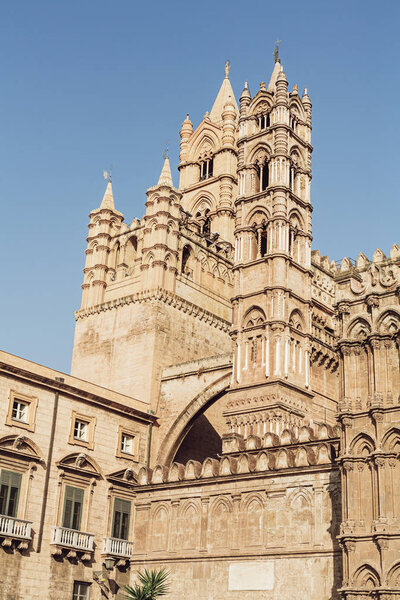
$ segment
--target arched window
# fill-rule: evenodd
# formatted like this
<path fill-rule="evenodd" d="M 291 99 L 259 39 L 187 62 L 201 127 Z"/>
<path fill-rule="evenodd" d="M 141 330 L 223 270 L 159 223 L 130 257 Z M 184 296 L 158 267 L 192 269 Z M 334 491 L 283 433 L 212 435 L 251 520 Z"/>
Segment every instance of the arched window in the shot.
<path fill-rule="evenodd" d="M 256 190 L 260 192 L 266 190 L 269 185 L 269 165 L 266 159 L 263 163 L 259 163 L 257 166 L 258 177 L 259 181 L 259 188 L 260 189 Z"/>
<path fill-rule="evenodd" d="M 257 246 L 257 254 L 256 258 L 260 258 L 266 256 L 268 249 L 267 227 L 265 219 L 261 224 L 254 224 L 253 226 L 255 233 L 256 240 Z"/>
<path fill-rule="evenodd" d="M 193 277 L 193 269 L 191 265 L 192 251 L 190 246 L 185 246 L 183 249 L 182 256 L 181 273 L 189 277 Z"/>
<path fill-rule="evenodd" d="M 200 208 L 196 214 L 195 217 L 200 227 L 200 233 L 204 235 L 209 236 L 211 232 L 211 226 L 210 209 L 205 207 L 203 203 Z"/>
<path fill-rule="evenodd" d="M 132 237 L 128 239 L 125 249 L 125 258 L 124 262 L 130 267 L 132 267 L 136 258 L 137 252 L 137 240 L 136 236 L 132 236 Z"/>
<path fill-rule="evenodd" d="M 200 181 L 206 180 L 207 179 L 213 177 L 213 158 L 209 158 L 200 163 Z"/>
<path fill-rule="evenodd" d="M 262 114 L 258 116 L 258 122 L 259 130 L 263 130 L 269 127 L 270 127 L 270 113 L 265 113 L 267 114 Z"/>

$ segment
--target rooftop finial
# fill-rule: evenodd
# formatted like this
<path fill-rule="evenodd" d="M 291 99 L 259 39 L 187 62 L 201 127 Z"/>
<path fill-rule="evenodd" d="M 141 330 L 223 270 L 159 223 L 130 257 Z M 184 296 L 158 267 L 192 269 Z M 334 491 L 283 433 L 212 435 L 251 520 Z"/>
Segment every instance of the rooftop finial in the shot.
<path fill-rule="evenodd" d="M 112 181 L 112 165 L 110 165 L 109 171 L 105 170 L 103 171 L 103 175 L 104 179 L 110 182 Z"/>
<path fill-rule="evenodd" d="M 275 62 L 280 62 L 279 53 L 279 45 L 281 41 L 281 40 L 278 39 L 276 42 L 274 53 L 273 52 L 274 56 Z"/>
<path fill-rule="evenodd" d="M 229 60 L 226 60 L 225 65 L 225 78 L 228 79 L 229 79 L 230 62 Z"/>
<path fill-rule="evenodd" d="M 169 158 L 169 141 L 167 141 L 165 150 L 163 156 L 164 160 L 168 158 Z"/>

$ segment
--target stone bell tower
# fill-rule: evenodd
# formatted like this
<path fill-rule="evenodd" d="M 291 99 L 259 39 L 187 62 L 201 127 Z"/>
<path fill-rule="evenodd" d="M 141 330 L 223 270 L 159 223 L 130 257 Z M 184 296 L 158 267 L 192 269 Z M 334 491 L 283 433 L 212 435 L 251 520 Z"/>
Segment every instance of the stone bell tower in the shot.
<path fill-rule="evenodd" d="M 252 98 L 247 82 L 240 98 L 240 109 L 238 147 L 238 196 L 236 200 L 234 284 L 232 341 L 234 349 L 234 368 L 226 415 L 232 431 L 244 435 L 252 433 L 262 435 L 268 431 L 278 434 L 286 428 L 294 430 L 309 420 L 312 396 L 310 381 L 311 301 L 311 207 L 310 200 L 311 163 L 311 103 L 306 90 L 301 99 L 296 85 L 290 93 L 285 73 L 276 54 L 274 69 L 268 85 L 262 82 L 256 95 Z"/>

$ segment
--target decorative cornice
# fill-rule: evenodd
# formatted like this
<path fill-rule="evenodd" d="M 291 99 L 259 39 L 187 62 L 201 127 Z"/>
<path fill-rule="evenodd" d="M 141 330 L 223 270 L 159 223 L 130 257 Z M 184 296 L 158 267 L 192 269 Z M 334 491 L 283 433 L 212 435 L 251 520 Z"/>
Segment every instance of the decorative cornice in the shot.
<path fill-rule="evenodd" d="M 157 302 L 162 302 L 199 319 L 218 329 L 222 330 L 228 333 L 231 327 L 231 323 L 192 303 L 170 292 L 163 289 L 158 288 L 153 290 L 146 290 L 94 306 L 79 310 L 75 312 L 75 317 L 76 321 L 87 317 L 94 314 L 98 314 L 105 311 L 115 309 L 121 306 L 134 303 Z"/>

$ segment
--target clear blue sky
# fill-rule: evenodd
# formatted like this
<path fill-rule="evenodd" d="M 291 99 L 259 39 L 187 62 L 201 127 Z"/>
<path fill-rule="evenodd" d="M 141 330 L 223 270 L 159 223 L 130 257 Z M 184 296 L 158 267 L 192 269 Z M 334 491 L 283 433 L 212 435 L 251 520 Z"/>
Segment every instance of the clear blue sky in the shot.
<path fill-rule="evenodd" d="M 2 206 L 0 328 L 0 349 L 69 372 L 74 328 L 73 311 L 79 307 L 89 211 L 99 205 L 105 188 L 102 171 L 113 163 L 113 187 L 117 208 L 124 213 L 127 222 L 144 213 L 145 190 L 158 180 L 165 143 L 169 140 L 172 166 L 177 165 L 180 124 L 188 111 L 195 125 L 211 107 L 223 78 L 225 59 L 231 59 L 231 81 L 238 99 L 246 79 L 253 94 L 272 71 L 274 42 L 281 38 L 281 58 L 290 83 L 308 87 L 313 107 L 313 164 L 314 246 L 335 260 L 347 255 L 355 259 L 361 249 L 370 257 L 378 245 L 387 253 L 394 242 L 400 242 L 399 228 L 400 38 L 398 31 L 400 3 L 393 1 L 327 1 L 213 0 L 191 1 L 79 0 L 60 1 L 2 0 L 0 48 L 2 59 L 0 162 L 0 201 Z"/>

